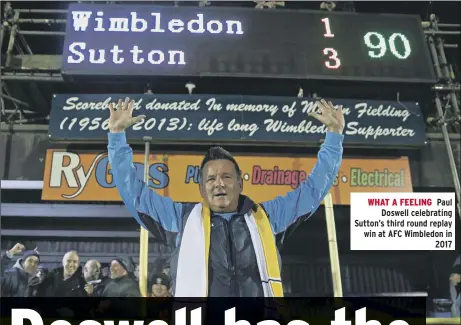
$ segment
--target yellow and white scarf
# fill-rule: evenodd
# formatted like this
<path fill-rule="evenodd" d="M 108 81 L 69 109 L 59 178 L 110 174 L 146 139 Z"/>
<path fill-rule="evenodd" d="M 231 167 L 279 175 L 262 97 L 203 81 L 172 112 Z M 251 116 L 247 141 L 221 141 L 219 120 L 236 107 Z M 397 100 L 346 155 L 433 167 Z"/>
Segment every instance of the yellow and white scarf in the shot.
<path fill-rule="evenodd" d="M 208 268 L 210 243 L 211 221 L 210 210 L 208 206 L 200 202 L 194 207 L 189 216 L 184 229 L 179 252 L 177 274 L 176 274 L 175 297 L 208 297 Z M 262 207 L 258 206 L 256 212 L 250 211 L 244 216 L 250 233 L 257 260 L 261 280 L 265 297 L 283 297 L 283 289 L 281 279 L 277 250 L 274 236 L 267 216 Z"/>

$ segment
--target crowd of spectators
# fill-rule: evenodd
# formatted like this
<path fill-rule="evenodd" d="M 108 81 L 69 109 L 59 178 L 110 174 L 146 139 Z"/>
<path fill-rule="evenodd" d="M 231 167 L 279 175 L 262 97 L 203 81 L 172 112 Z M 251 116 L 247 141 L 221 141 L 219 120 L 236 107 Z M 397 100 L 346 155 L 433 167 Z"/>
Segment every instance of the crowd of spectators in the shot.
<path fill-rule="evenodd" d="M 114 257 L 108 267 L 103 267 L 98 260 L 92 259 L 83 264 L 77 251 L 71 250 L 64 254 L 61 266 L 50 270 L 44 267 L 40 262 L 40 252 L 36 249 L 26 251 L 24 245 L 17 243 L 9 250 L 1 253 L 1 297 L 142 297 L 139 288 L 138 268 L 130 257 L 122 256 Z M 170 274 L 168 265 L 163 263 L 163 267 L 157 268 L 148 277 L 148 297 L 168 297 L 172 295 Z M 459 255 L 450 273 L 450 291 L 452 307 L 452 315 L 458 318 L 460 314 L 461 270 Z"/>
<path fill-rule="evenodd" d="M 50 270 L 44 267 L 40 260 L 40 252 L 36 249 L 27 251 L 22 243 L 17 243 L 14 247 L 7 251 L 1 253 L 1 297 L 142 297 L 139 288 L 138 268 L 130 257 L 123 256 L 113 257 L 109 267 L 104 268 L 98 260 L 92 259 L 83 264 L 77 251 L 72 250 L 64 254 L 61 266 Z M 160 272 L 152 272 L 148 280 L 148 295 L 152 297 L 168 297 L 171 293 L 170 287 L 169 268 L 165 265 Z"/>

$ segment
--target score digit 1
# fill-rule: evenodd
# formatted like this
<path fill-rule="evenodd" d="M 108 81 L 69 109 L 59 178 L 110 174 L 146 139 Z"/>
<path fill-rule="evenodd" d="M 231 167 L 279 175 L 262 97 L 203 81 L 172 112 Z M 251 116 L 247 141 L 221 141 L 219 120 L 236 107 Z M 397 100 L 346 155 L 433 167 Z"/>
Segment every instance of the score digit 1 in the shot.
<path fill-rule="evenodd" d="M 320 20 L 324 23 L 325 28 L 325 32 L 324 37 L 329 38 L 333 38 L 334 36 L 335 35 L 331 33 L 331 30 L 329 18 L 324 18 Z"/>

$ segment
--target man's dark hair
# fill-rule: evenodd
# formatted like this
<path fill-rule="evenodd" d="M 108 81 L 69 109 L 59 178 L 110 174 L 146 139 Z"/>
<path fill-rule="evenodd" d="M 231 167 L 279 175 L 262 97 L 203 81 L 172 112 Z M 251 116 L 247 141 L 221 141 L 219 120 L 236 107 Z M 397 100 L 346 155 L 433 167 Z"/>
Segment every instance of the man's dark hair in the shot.
<path fill-rule="evenodd" d="M 206 163 L 210 161 L 217 160 L 227 160 L 231 161 L 234 165 L 238 176 L 240 179 L 241 175 L 241 171 L 236 161 L 230 153 L 221 147 L 219 146 L 214 146 L 209 149 L 205 155 L 202 161 L 200 168 L 200 178 L 202 178 L 203 174 L 203 169 Z"/>

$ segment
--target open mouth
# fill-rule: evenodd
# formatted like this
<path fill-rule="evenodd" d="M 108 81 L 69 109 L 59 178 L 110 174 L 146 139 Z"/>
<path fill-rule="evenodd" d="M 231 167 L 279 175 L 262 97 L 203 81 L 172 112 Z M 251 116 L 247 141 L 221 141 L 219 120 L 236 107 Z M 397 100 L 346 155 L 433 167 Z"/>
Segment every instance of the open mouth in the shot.
<path fill-rule="evenodd" d="M 228 194 L 224 193 L 219 193 L 214 195 L 216 196 L 214 197 L 224 197 Z"/>

